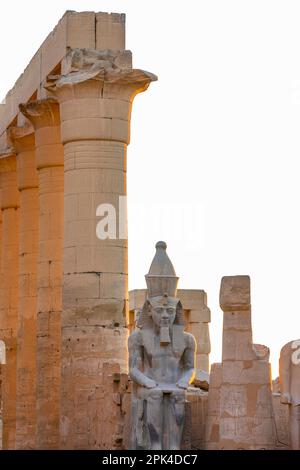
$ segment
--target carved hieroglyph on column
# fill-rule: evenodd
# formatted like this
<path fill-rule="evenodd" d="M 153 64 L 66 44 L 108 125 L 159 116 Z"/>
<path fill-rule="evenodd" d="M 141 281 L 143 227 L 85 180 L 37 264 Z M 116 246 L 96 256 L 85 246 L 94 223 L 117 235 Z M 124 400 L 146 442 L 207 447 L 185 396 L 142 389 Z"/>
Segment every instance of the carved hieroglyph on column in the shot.
<path fill-rule="evenodd" d="M 257 449 L 266 448 L 271 449 L 275 448 L 275 425 L 273 417 L 271 386 L 271 373 L 269 361 L 269 351 L 267 347 L 253 344 L 252 337 L 250 294 L 250 278 L 246 276 L 230 276 L 222 278 L 220 293 L 220 305 L 224 313 L 223 320 L 222 376 L 220 391 L 220 432 L 219 441 L 214 435 L 214 439 L 219 449 Z"/>
<path fill-rule="evenodd" d="M 37 314 L 37 449 L 59 449 L 59 416 L 61 364 L 60 359 L 61 337 L 61 308 L 62 286 L 62 261 L 64 172 L 63 167 L 64 160 L 60 132 L 59 106 L 55 100 L 50 98 L 31 102 L 26 105 L 20 105 L 20 109 L 23 113 L 32 123 L 35 129 L 36 159 L 39 181 L 39 244 L 37 282 L 38 305 Z"/>
<path fill-rule="evenodd" d="M 296 450 L 300 450 L 300 339 L 288 343 L 281 349 L 279 366 L 281 398 L 281 403 L 288 405 L 289 411 L 289 440 L 291 449 Z"/>
<path fill-rule="evenodd" d="M 111 204 L 115 210 L 117 221 L 119 217 L 119 196 L 126 196 L 126 150 L 129 139 L 130 118 L 132 102 L 135 95 L 145 90 L 156 77 L 144 71 L 132 69 L 130 51 L 103 51 L 74 49 L 70 52 L 62 65 L 63 76 L 48 77 L 47 90 L 55 95 L 60 102 L 61 136 L 64 148 L 65 196 L 63 283 L 62 342 L 61 448 L 98 448 L 95 426 L 97 411 L 95 407 L 95 390 L 99 383 L 99 371 L 105 361 L 113 361 L 121 364 L 121 371 L 127 368 L 127 331 L 126 327 L 128 306 L 127 277 L 127 240 L 113 237 L 104 239 L 96 234 L 98 206 L 102 204 Z"/>
<path fill-rule="evenodd" d="M 3 449 L 15 449 L 16 417 L 16 409 L 17 341 L 18 306 L 19 268 L 19 194 L 17 186 L 16 158 L 14 154 L 8 152 L 4 155 L 0 155 L 1 199 L 2 221 L 2 273 L 6 273 L 3 277 L 3 294 L 0 309 L 0 338 L 5 342 L 6 348 L 6 364 L 4 369 L 3 386 Z"/>
<path fill-rule="evenodd" d="M 17 382 L 16 415 L 16 449 L 35 449 L 36 425 L 36 320 L 37 300 L 36 285 L 37 269 L 39 209 L 38 202 L 38 177 L 36 169 L 35 152 L 35 142 L 34 131 L 31 125 L 26 124 L 22 127 L 10 127 L 8 134 L 16 153 L 18 184 L 20 195 L 20 224 L 19 259 L 19 300 L 17 346 Z"/>

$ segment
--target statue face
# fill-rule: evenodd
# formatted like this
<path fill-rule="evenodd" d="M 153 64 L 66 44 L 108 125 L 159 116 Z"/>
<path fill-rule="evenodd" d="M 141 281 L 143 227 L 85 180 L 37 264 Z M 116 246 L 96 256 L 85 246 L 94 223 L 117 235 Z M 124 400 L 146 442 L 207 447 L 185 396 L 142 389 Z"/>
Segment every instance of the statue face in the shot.
<path fill-rule="evenodd" d="M 165 326 L 171 326 L 174 322 L 176 315 L 176 308 L 175 306 L 168 303 L 167 305 L 161 304 L 156 305 L 152 306 L 151 313 L 152 318 L 154 323 L 159 327 Z"/>

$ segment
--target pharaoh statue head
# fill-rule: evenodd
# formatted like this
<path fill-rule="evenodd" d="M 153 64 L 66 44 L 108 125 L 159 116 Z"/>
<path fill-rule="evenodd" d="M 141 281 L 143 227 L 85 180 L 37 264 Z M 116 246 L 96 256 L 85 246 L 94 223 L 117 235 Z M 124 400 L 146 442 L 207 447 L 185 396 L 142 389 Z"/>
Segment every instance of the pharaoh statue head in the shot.
<path fill-rule="evenodd" d="M 170 335 L 170 330 L 175 326 L 183 328 L 184 326 L 183 310 L 180 300 L 176 297 L 178 280 L 173 266 L 166 252 L 167 244 L 160 240 L 156 245 L 156 252 L 148 273 L 145 277 L 147 285 L 147 298 L 142 310 L 139 320 L 139 327 L 143 329 L 150 328 L 156 328 L 160 330 L 160 334 L 161 344 L 167 344 L 171 342 Z"/>

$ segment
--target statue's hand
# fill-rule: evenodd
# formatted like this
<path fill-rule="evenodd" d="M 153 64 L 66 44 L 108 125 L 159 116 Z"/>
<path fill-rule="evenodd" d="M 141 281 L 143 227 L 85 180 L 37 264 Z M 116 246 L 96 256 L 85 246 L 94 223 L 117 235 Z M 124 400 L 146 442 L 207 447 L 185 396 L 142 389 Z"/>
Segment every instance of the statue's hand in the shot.
<path fill-rule="evenodd" d="M 292 402 L 290 393 L 286 392 L 281 395 L 280 402 L 283 404 L 291 404 L 291 402 Z"/>
<path fill-rule="evenodd" d="M 187 380 L 182 379 L 178 381 L 176 385 L 180 388 L 185 389 L 187 389 L 189 385 L 189 382 L 185 381 Z"/>
<path fill-rule="evenodd" d="M 154 380 L 150 379 L 146 379 L 144 383 L 144 386 L 149 389 L 155 388 L 157 385 L 157 384 Z"/>

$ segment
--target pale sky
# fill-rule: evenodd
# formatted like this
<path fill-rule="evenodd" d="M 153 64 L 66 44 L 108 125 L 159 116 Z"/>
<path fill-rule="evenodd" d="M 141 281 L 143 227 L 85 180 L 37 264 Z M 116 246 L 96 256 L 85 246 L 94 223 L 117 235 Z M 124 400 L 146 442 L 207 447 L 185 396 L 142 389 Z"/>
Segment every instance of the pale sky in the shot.
<path fill-rule="evenodd" d="M 218 304 L 220 280 L 223 275 L 250 274 L 252 283 L 253 341 L 270 346 L 274 378 L 277 373 L 280 348 L 287 342 L 300 337 L 300 226 L 299 221 L 300 187 L 299 183 L 300 135 L 300 2 L 291 0 L 184 0 L 123 0 L 98 1 L 84 0 L 53 0 L 49 3 L 28 0 L 24 2 L 11 0 L 0 4 L 0 48 L 1 52 L 0 101 L 12 86 L 42 42 L 66 10 L 122 12 L 127 14 L 127 48 L 133 52 L 134 66 L 158 74 L 159 81 L 151 85 L 148 91 L 136 97 L 133 107 L 131 141 L 128 151 L 129 253 L 130 289 L 145 287 L 144 277 L 154 254 L 154 243 L 161 238 L 167 242 L 169 255 L 180 278 L 179 288 L 205 289 L 212 314 L 210 329 L 212 347 L 211 362 L 221 361 L 222 313 Z"/>

